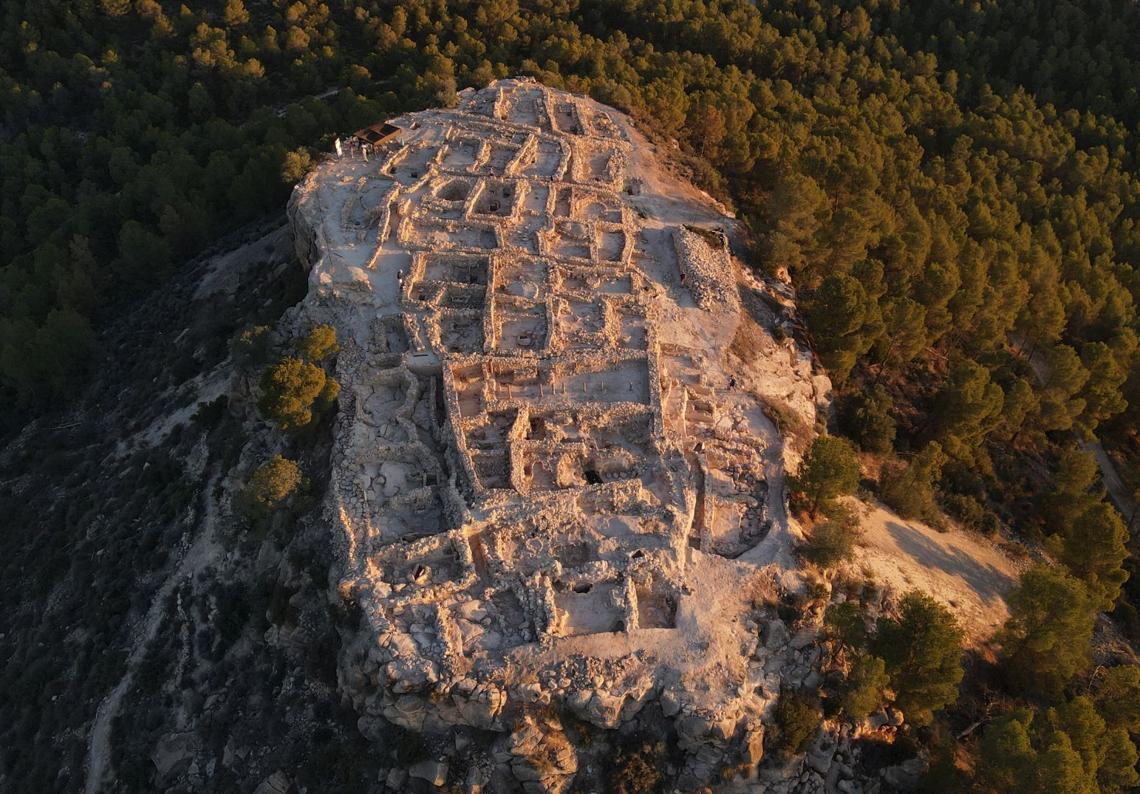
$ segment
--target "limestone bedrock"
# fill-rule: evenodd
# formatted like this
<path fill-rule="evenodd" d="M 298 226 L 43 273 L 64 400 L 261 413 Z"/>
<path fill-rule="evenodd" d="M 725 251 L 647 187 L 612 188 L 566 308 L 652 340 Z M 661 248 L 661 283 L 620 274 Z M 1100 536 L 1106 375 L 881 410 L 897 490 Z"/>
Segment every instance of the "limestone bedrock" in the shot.
<path fill-rule="evenodd" d="M 760 643 L 754 594 L 795 580 L 791 549 L 798 530 L 785 511 L 784 470 L 796 457 L 763 410 L 775 401 L 810 429 L 828 391 L 804 351 L 757 326 L 753 338 L 762 353 L 748 365 L 728 351 L 743 317 L 738 281 L 760 284 L 732 255 L 736 224 L 713 199 L 670 173 L 629 119 L 609 107 L 520 78 L 461 93 L 458 108 L 423 111 L 391 120 L 403 133 L 368 158 L 328 159 L 297 187 L 289 208 L 297 249 L 311 276 L 299 322 L 332 322 L 343 345 L 335 374 L 342 384 L 327 509 L 337 548 L 340 595 L 359 606 L 363 619 L 340 662 L 342 685 L 365 720 L 379 716 L 416 731 L 468 725 L 513 735 L 512 748 L 559 741 L 558 728 L 542 729 L 552 714 L 569 712 L 601 728 L 617 727 L 654 699 L 678 726 L 693 781 L 712 772 L 718 754 L 757 744 L 755 732 L 780 689 L 783 646 Z M 529 788 L 559 789 L 577 767 L 568 755 Z"/>

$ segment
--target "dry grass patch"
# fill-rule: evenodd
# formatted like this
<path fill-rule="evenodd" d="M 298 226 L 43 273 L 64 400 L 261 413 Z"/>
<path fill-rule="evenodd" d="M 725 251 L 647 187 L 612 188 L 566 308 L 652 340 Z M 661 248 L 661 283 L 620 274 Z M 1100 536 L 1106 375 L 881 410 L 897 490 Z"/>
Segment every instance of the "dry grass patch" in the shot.
<path fill-rule="evenodd" d="M 759 356 L 762 349 L 762 342 L 765 332 L 756 320 L 747 312 L 741 312 L 735 335 L 730 345 L 730 351 L 747 364 L 754 362 Z"/>

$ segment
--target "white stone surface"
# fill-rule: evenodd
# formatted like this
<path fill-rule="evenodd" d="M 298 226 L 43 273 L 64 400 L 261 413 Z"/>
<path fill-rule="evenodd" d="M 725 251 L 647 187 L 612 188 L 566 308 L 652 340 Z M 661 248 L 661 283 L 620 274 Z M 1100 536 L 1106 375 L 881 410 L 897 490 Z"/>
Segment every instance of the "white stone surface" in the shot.
<path fill-rule="evenodd" d="M 340 596 L 360 605 L 364 625 L 341 660 L 342 685 L 365 720 L 376 715 L 416 731 L 466 724 L 509 734 L 515 775 L 530 790 L 561 790 L 578 765 L 557 724 L 523 719 L 524 707 L 548 705 L 602 728 L 618 727 L 657 698 L 678 723 L 690 781 L 707 780 L 731 748 L 758 757 L 757 727 L 779 691 L 764 671 L 790 654 L 786 633 L 760 645 L 751 593 L 795 579 L 784 491 L 785 443 L 763 410 L 774 388 L 811 428 L 820 396 L 808 356 L 759 332 L 766 353 L 749 366 L 728 353 L 742 315 L 730 250 L 734 221 L 706 195 L 671 175 L 627 118 L 608 107 L 525 80 L 502 80 L 478 92 L 464 91 L 455 110 L 428 110 L 392 120 L 405 133 L 370 161 L 330 159 L 298 187 L 289 208 L 297 251 L 311 272 L 305 319 L 335 324 L 342 346 L 335 374 L 342 385 L 328 512 L 339 545 Z M 526 760 L 540 746 L 546 762 Z"/>

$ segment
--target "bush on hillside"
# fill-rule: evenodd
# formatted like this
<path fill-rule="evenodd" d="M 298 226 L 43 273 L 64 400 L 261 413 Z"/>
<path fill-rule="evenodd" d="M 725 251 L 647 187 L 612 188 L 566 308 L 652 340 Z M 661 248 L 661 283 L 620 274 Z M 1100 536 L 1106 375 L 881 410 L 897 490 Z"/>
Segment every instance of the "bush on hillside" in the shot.
<path fill-rule="evenodd" d="M 780 696 L 775 709 L 776 731 L 775 745 L 777 749 L 793 754 L 802 752 L 807 749 L 817 732 L 822 720 L 822 712 L 816 700 L 802 693 L 784 692 Z"/>
<path fill-rule="evenodd" d="M 277 425 L 279 429 L 287 431 L 300 429 L 310 424 L 314 417 L 334 402 L 339 392 L 339 384 L 318 367 L 306 361 L 290 357 L 282 360 L 265 371 L 261 379 L 261 395 L 258 405 L 263 414 Z"/>
<path fill-rule="evenodd" d="M 290 499 L 302 485 L 303 476 L 297 463 L 278 454 L 272 457 L 252 474 L 240 498 L 242 511 L 247 517 L 255 520 L 264 518 L 287 505 Z"/>

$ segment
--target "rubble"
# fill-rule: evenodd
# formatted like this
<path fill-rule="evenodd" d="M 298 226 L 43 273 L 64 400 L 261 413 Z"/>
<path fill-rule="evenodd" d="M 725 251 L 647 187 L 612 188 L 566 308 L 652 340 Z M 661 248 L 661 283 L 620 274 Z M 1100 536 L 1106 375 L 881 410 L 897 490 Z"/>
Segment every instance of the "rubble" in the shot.
<path fill-rule="evenodd" d="M 735 275 L 731 264 L 728 239 L 723 232 L 685 226 L 673 229 L 673 240 L 681 272 L 685 277 L 697 305 L 704 309 L 733 313 L 738 312 L 740 307 Z"/>
<path fill-rule="evenodd" d="M 335 375 L 342 385 L 327 509 L 338 546 L 340 597 L 358 605 L 364 619 L 340 660 L 341 686 L 361 715 L 361 728 L 380 718 L 418 732 L 465 726 L 501 733 L 509 750 L 500 766 L 531 791 L 567 789 L 580 765 L 559 714 L 606 731 L 634 721 L 652 701 L 674 724 L 687 759 L 680 779 L 701 786 L 742 757 L 753 769 L 763 754 L 763 724 L 789 671 L 806 679 L 814 657 L 772 613 L 760 616 L 749 595 L 760 581 L 775 589 L 799 586 L 790 551 L 799 531 L 786 512 L 784 489 L 785 444 L 764 408 L 774 382 L 806 427 L 814 426 L 820 379 L 806 354 L 762 337 L 775 354 L 752 368 L 726 355 L 742 313 L 731 249 L 734 224 L 708 197 L 666 173 L 627 118 L 592 101 L 515 78 L 461 94 L 457 109 L 424 111 L 389 121 L 403 132 L 377 147 L 371 160 L 340 158 L 324 163 L 297 188 L 289 209 L 298 254 L 310 269 L 310 293 L 300 310 L 307 320 L 335 324 L 342 347 Z M 448 764 L 432 761 L 410 771 L 441 786 Z"/>

